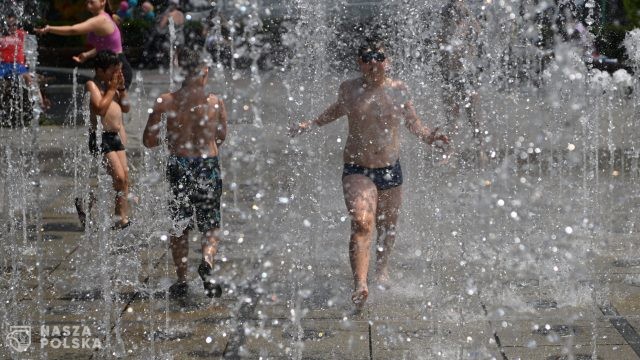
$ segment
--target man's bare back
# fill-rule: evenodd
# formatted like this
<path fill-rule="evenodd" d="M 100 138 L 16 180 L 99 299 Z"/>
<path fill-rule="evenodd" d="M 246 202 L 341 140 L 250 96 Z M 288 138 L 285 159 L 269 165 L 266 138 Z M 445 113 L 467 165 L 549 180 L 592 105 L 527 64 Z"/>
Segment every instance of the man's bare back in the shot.
<path fill-rule="evenodd" d="M 161 95 L 156 105 L 158 112 L 167 114 L 167 139 L 169 151 L 174 155 L 186 157 L 213 156 L 218 156 L 218 148 L 215 139 L 219 138 L 218 133 L 219 119 L 225 111 L 222 101 L 216 96 L 212 94 L 207 95 L 202 88 L 183 88 L 178 91 Z"/>

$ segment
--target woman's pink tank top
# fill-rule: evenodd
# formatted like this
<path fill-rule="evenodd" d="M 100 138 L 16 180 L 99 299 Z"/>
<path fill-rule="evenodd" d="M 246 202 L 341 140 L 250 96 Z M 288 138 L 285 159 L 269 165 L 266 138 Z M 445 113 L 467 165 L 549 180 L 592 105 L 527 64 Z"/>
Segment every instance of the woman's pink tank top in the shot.
<path fill-rule="evenodd" d="M 119 29 L 109 14 L 102 12 L 101 15 L 107 16 L 113 24 L 114 30 L 111 34 L 104 36 L 100 36 L 92 32 L 88 33 L 87 38 L 88 43 L 96 48 L 96 51 L 106 50 L 110 50 L 117 54 L 122 53 L 123 49 L 122 48 L 121 34 Z"/>

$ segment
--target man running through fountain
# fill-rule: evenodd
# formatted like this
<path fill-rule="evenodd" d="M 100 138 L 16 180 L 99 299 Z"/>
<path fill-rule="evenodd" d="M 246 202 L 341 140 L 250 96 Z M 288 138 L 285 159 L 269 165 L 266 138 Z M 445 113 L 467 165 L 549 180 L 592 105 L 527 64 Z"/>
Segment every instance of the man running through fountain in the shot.
<path fill-rule="evenodd" d="M 170 154 L 167 167 L 167 174 L 173 196 L 170 204 L 170 208 L 176 233 L 172 234 L 170 244 L 178 281 L 169 288 L 171 297 L 181 297 L 187 294 L 187 262 L 189 247 L 189 231 L 193 226 L 193 217 L 195 211 L 195 222 L 204 236 L 202 244 L 202 259 L 198 272 L 203 282 L 205 293 L 210 297 L 220 297 L 223 289 L 212 277 L 214 258 L 216 254 L 219 240 L 220 216 L 220 201 L 222 186 L 218 155 L 218 148 L 226 138 L 227 124 L 227 115 L 223 101 L 220 97 L 207 93 L 205 88 L 208 78 L 208 69 L 201 60 L 197 51 L 183 47 L 178 50 L 178 63 L 185 72 L 185 79 L 180 89 L 173 93 L 165 93 L 158 98 L 150 115 L 143 134 L 143 142 L 146 147 L 155 147 L 160 145 L 161 115 L 166 113 L 166 142 Z"/>
<path fill-rule="evenodd" d="M 130 106 L 120 60 L 112 50 L 100 50 L 96 55 L 94 64 L 95 70 L 95 78 L 86 82 L 86 90 L 90 95 L 91 129 L 94 135 L 97 125 L 97 116 L 101 117 L 102 133 L 100 148 L 97 147 L 97 141 L 96 137 L 90 137 L 90 150 L 94 153 L 101 152 L 103 159 L 103 164 L 112 179 L 113 187 L 116 192 L 115 203 L 115 214 L 117 218 L 113 229 L 121 229 L 130 225 L 129 218 L 128 193 L 129 173 L 125 148 L 127 137 L 123 122 L 123 113 L 128 113 Z M 85 220 L 81 218 L 83 225 Z"/>
<path fill-rule="evenodd" d="M 337 100 L 315 119 L 294 125 L 289 132 L 292 137 L 332 122 L 346 115 L 348 122 L 348 135 L 343 155 L 344 163 L 342 178 L 345 203 L 351 217 L 351 231 L 349 249 L 350 262 L 354 278 L 354 289 L 351 298 L 357 309 L 361 309 L 369 294 L 367 279 L 371 239 L 374 229 L 377 230 L 376 282 L 384 289 L 389 283 L 388 259 L 396 237 L 396 227 L 400 205 L 403 178 L 399 159 L 400 147 L 399 137 L 402 120 L 409 131 L 428 144 L 436 142 L 440 145 L 448 143 L 447 136 L 435 134 L 437 129 L 430 130 L 419 120 L 404 82 L 387 77 L 386 70 L 390 62 L 382 41 L 368 40 L 358 50 L 357 62 L 361 72 L 361 77 L 343 82 L 340 86 Z"/>

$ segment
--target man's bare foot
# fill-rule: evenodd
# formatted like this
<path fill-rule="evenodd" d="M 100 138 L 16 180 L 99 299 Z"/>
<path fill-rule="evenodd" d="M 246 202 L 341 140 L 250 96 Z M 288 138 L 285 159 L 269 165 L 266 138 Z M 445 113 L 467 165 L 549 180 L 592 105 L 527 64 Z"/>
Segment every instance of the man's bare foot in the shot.
<path fill-rule="evenodd" d="M 358 311 L 362 310 L 366 301 L 368 297 L 368 289 L 365 285 L 364 287 L 360 287 L 353 292 L 352 295 L 352 301 Z"/>

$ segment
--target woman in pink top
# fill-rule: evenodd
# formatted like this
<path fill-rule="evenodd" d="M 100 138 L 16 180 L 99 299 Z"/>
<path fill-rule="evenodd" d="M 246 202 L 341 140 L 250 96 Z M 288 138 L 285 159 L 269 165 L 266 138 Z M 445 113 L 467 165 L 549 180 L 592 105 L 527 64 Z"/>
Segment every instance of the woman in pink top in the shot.
<path fill-rule="evenodd" d="M 117 54 L 122 64 L 122 69 L 125 79 L 125 86 L 128 90 L 132 80 L 133 71 L 123 52 L 120 30 L 110 15 L 112 12 L 108 0 L 86 0 L 87 10 L 93 15 L 90 19 L 78 24 L 67 26 L 47 26 L 34 30 L 39 34 L 45 34 L 50 33 L 65 36 L 82 35 L 87 34 L 88 43 L 95 48 L 73 57 L 76 62 L 82 63 L 89 59 L 94 57 L 98 51 L 105 50 L 110 50 Z"/>

